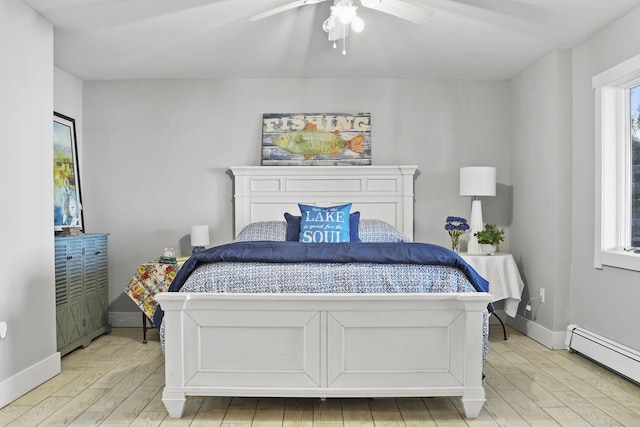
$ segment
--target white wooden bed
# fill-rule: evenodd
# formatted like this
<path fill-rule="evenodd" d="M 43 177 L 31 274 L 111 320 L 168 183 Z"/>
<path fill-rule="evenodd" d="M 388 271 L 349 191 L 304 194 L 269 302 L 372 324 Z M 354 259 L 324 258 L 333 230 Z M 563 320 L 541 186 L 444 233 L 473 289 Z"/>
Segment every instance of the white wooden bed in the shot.
<path fill-rule="evenodd" d="M 492 297 L 486 293 L 392 294 L 206 294 L 171 292 L 155 296 L 165 313 L 165 387 L 162 399 L 171 417 L 182 417 L 187 395 L 205 396 L 302 397 L 315 398 L 461 396 L 466 417 L 477 418 L 485 399 L 483 380 L 483 314 Z M 281 220 L 284 211 L 296 212 L 298 203 L 333 204 L 351 202 L 362 218 L 383 219 L 413 238 L 413 184 L 416 166 L 300 167 L 275 167 L 231 167 L 235 180 L 235 225 L 236 235 L 246 224 L 257 221 Z"/>

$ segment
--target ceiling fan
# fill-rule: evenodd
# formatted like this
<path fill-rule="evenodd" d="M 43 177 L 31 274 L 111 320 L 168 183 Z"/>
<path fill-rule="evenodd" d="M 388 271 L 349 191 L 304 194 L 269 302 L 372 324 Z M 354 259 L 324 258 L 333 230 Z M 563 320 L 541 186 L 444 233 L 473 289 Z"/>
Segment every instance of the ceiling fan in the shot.
<path fill-rule="evenodd" d="M 357 6 L 355 6 L 353 0 L 334 0 L 334 4 L 331 8 L 331 15 L 324 21 L 323 26 L 324 31 L 328 33 L 330 42 L 348 37 L 349 32 L 349 28 L 355 32 L 361 32 L 364 28 L 364 22 L 356 13 Z M 364 7 L 379 11 L 385 13 L 419 24 L 427 22 L 433 16 L 433 11 L 427 8 L 414 5 L 402 0 L 360 0 L 360 4 Z M 327 0 L 297 0 L 249 17 L 248 20 L 255 21 L 289 10 L 303 6 L 320 3 Z"/>

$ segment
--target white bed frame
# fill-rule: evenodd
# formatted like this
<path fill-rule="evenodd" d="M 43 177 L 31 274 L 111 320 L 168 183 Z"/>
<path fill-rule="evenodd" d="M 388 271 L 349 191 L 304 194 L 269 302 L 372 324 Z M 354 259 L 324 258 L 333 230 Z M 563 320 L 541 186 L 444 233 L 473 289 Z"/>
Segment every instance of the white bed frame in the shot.
<path fill-rule="evenodd" d="M 414 294 L 216 294 L 162 293 L 155 296 L 165 313 L 165 386 L 162 399 L 171 417 L 182 417 L 187 395 L 206 396 L 299 397 L 318 398 L 452 396 L 461 396 L 465 415 L 470 418 L 477 417 L 485 400 L 482 375 L 483 313 L 492 297 L 485 293 Z M 395 226 L 406 235 L 413 237 L 413 178 L 416 166 L 266 167 L 234 167 L 236 233 L 250 222 L 281 219 L 284 211 L 297 212 L 297 203 L 320 204 L 353 202 L 353 210 L 360 210 L 363 218 L 380 218 Z"/>
<path fill-rule="evenodd" d="M 361 211 L 361 218 L 379 219 L 386 221 L 407 236 L 413 239 L 414 190 L 414 176 L 418 166 L 320 166 L 250 167 L 230 167 L 234 176 L 235 202 L 235 235 L 239 233 L 243 227 L 252 222 L 274 220 L 284 220 L 284 211 L 299 215 L 298 203 L 327 206 L 352 203 L 351 212 Z"/>

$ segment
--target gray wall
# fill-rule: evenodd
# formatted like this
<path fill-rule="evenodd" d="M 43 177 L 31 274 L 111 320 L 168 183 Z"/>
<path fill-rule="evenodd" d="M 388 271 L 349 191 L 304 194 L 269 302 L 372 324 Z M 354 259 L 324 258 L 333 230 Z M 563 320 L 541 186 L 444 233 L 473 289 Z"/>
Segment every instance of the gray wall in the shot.
<path fill-rule="evenodd" d="M 549 347 L 562 348 L 567 324 L 576 324 L 617 342 L 640 351 L 640 335 L 634 332 L 634 325 L 640 323 L 640 311 L 635 307 L 640 295 L 640 273 L 609 267 L 599 270 L 594 268 L 595 151 L 594 94 L 591 83 L 592 76 L 640 53 L 639 44 L 628 42 L 640 39 L 639 8 L 574 49 L 553 52 L 532 65 L 510 82 L 511 113 L 511 160 L 514 201 L 514 217 L 511 229 L 511 249 L 519 263 L 526 285 L 518 317 L 513 325 Z M 546 304 L 540 304 L 538 300 L 532 301 L 533 312 L 524 314 L 523 308 L 530 297 L 538 297 L 539 288 L 546 289 Z"/>
<path fill-rule="evenodd" d="M 93 81 L 84 83 L 83 199 L 88 232 L 110 232 L 110 308 L 116 324 L 124 317 L 138 324 L 140 317 L 136 307 L 122 292 L 139 264 L 159 256 L 164 246 L 173 245 L 183 254 L 189 254 L 189 227 L 193 224 L 209 224 L 214 245 L 232 240 L 232 181 L 226 170 L 232 165 L 260 165 L 261 119 L 264 112 L 371 112 L 372 118 L 373 164 L 418 164 L 421 170 L 416 182 L 416 239 L 449 245 L 449 238 L 443 226 L 447 215 L 470 216 L 470 199 L 459 196 L 459 167 L 474 165 L 492 165 L 497 167 L 501 189 L 509 185 L 509 116 L 508 82 L 428 80 L 257 80 L 146 81 Z M 511 201 L 507 194 L 486 201 L 485 220 L 509 227 Z"/>
<path fill-rule="evenodd" d="M 571 179 L 572 175 L 571 140 L 571 51 L 554 51 L 531 66 L 511 81 L 511 155 L 514 213 L 511 250 L 518 263 L 526 286 L 516 324 L 520 330 L 553 348 L 562 348 L 565 335 L 564 331 L 569 321 L 570 261 L 572 232 L 571 225 Z M 540 288 L 545 288 L 545 303 L 541 304 L 538 298 Z M 529 301 L 532 308 L 531 312 L 525 312 L 524 308 Z"/>
<path fill-rule="evenodd" d="M 3 156 L 0 178 L 3 184 L 2 208 L 0 212 L 2 227 L 0 243 L 1 274 L 0 279 L 0 320 L 8 323 L 7 338 L 0 341 L 0 408 L 60 371 L 60 358 L 56 351 L 56 331 L 54 279 L 54 241 L 52 209 L 53 197 L 52 165 L 53 53 L 53 27 L 19 0 L 2 0 L 0 4 L 0 67 L 0 115 L 3 125 L 3 132 L 0 140 Z"/>
<path fill-rule="evenodd" d="M 573 236 L 572 254 L 571 321 L 602 335 L 640 351 L 640 336 L 635 328 L 640 322 L 640 310 L 636 307 L 640 297 L 640 273 L 609 267 L 600 270 L 594 269 L 594 240 L 595 174 L 594 95 L 590 84 L 593 76 L 640 53 L 640 25 L 640 8 L 634 11 L 575 49 L 573 53 L 573 148 L 573 184 L 572 193 L 573 213 L 571 221 Z"/>
<path fill-rule="evenodd" d="M 76 123 L 77 143 L 80 173 L 81 178 L 84 174 L 83 168 L 84 164 L 82 160 L 83 154 L 83 143 L 84 139 L 83 132 L 83 81 L 64 71 L 54 66 L 54 111 L 75 119 Z"/>

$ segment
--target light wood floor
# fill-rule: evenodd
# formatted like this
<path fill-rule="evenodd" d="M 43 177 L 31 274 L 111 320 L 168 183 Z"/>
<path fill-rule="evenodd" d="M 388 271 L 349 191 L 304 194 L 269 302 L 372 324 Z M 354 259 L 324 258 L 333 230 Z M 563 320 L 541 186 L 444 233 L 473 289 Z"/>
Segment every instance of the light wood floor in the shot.
<path fill-rule="evenodd" d="M 0 410 L 0 426 L 212 426 L 421 426 L 640 426 L 640 387 L 577 355 L 563 350 L 552 351 L 510 328 L 508 341 L 502 340 L 500 327 L 492 326 L 486 378 L 487 400 L 479 417 L 473 420 L 464 419 L 458 398 L 370 399 L 305 399 L 188 397 L 185 418 L 177 420 L 169 418 L 161 401 L 163 383 L 163 359 L 156 331 L 151 331 L 149 344 L 141 344 L 141 328 L 115 328 L 111 335 L 99 337 L 87 348 L 74 351 L 62 359 L 62 373 Z"/>

